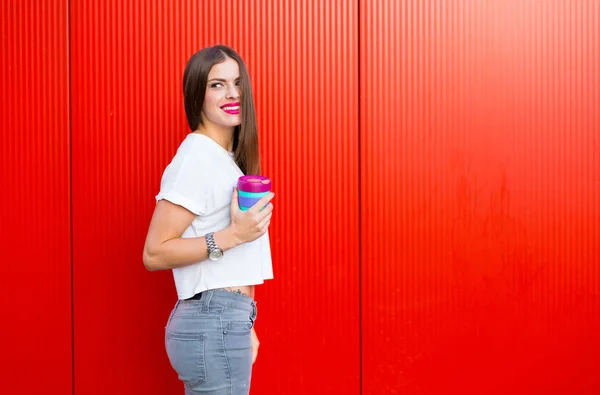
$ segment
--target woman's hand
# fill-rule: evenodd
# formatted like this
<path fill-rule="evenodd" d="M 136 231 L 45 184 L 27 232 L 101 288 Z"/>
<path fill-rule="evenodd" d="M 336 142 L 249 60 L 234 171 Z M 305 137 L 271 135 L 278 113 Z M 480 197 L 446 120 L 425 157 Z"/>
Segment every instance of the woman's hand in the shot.
<path fill-rule="evenodd" d="M 238 244 L 254 241 L 264 234 L 265 234 L 270 224 L 273 208 L 273 204 L 269 202 L 274 197 L 274 193 L 270 193 L 262 198 L 253 206 L 248 211 L 243 211 L 239 208 L 238 197 L 238 193 L 236 188 L 234 188 L 231 205 L 231 225 L 229 226 L 232 237 L 234 237 Z"/>
<path fill-rule="evenodd" d="M 251 333 L 251 340 L 252 360 L 252 365 L 255 362 L 257 357 L 259 345 L 260 343 L 258 339 L 254 328 L 252 328 Z"/>

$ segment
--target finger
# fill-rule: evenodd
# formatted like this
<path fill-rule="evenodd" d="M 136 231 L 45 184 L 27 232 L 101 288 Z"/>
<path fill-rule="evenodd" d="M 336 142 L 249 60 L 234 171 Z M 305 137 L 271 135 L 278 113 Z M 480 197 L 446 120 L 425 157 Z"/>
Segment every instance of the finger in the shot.
<path fill-rule="evenodd" d="M 249 211 L 258 212 L 268 204 L 273 198 L 275 194 L 274 193 L 270 193 L 268 194 L 263 197 L 256 203 L 252 206 Z"/>
<path fill-rule="evenodd" d="M 270 225 L 270 221 L 271 223 L 270 219 L 261 230 L 260 233 L 261 237 L 262 236 L 266 234 Z"/>
<path fill-rule="evenodd" d="M 253 346 L 252 349 L 252 364 L 254 364 L 257 358 L 258 351 L 258 347 L 257 346 Z"/>
<path fill-rule="evenodd" d="M 270 222 L 272 215 L 272 213 L 269 213 L 265 218 L 260 221 L 258 225 L 259 227 L 259 229 L 263 230 Z"/>
<path fill-rule="evenodd" d="M 268 203 L 268 205 L 266 206 L 256 214 L 255 214 L 259 221 L 263 219 L 268 215 L 271 214 L 274 208 L 272 203 Z"/>

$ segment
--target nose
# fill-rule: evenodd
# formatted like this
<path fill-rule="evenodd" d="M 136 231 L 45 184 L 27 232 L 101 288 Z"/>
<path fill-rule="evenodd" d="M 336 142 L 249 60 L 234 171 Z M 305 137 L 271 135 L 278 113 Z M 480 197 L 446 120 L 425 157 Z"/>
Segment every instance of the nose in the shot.
<path fill-rule="evenodd" d="M 238 99 L 240 95 L 239 96 L 238 86 L 234 85 L 229 85 L 229 87 L 226 93 L 227 93 L 227 98 L 230 99 Z"/>

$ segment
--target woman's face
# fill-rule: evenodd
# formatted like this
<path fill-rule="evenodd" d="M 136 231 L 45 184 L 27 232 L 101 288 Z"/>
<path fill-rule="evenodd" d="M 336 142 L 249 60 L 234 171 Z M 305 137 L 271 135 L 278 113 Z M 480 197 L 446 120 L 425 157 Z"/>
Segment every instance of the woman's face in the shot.
<path fill-rule="evenodd" d="M 223 63 L 215 64 L 209 72 L 205 96 L 202 111 L 203 124 L 210 123 L 223 127 L 234 127 L 241 124 L 241 113 L 239 71 L 239 66 L 237 62 L 229 57 Z"/>

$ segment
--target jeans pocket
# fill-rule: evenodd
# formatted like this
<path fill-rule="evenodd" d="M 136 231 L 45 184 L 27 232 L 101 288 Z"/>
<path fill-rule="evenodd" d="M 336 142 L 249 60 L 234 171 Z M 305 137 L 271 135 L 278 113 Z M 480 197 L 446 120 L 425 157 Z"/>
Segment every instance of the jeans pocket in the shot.
<path fill-rule="evenodd" d="M 189 386 L 192 387 L 202 384 L 206 381 L 205 350 L 206 334 L 192 334 L 166 333 L 166 349 L 169 360 L 173 369 L 177 372 L 179 379 Z"/>
<path fill-rule="evenodd" d="M 251 337 L 250 333 L 253 325 L 251 321 L 232 321 L 228 323 L 226 332 L 224 336 L 224 341 L 225 349 L 229 350 L 250 349 L 251 345 Z"/>

